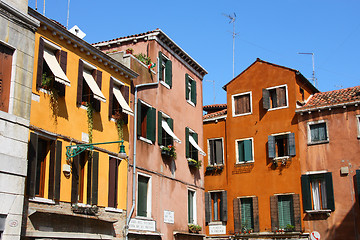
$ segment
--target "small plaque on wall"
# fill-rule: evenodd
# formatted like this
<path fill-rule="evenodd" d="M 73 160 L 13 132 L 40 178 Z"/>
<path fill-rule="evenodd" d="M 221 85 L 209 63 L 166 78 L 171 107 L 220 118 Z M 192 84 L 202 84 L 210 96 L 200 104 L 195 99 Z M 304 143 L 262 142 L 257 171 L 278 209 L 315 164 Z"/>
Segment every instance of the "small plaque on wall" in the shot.
<path fill-rule="evenodd" d="M 210 225 L 209 228 L 209 234 L 211 235 L 226 234 L 226 226 L 221 224 L 217 224 L 219 225 Z"/>
<path fill-rule="evenodd" d="M 174 212 L 172 211 L 164 210 L 164 223 L 167 223 L 174 224 Z"/>

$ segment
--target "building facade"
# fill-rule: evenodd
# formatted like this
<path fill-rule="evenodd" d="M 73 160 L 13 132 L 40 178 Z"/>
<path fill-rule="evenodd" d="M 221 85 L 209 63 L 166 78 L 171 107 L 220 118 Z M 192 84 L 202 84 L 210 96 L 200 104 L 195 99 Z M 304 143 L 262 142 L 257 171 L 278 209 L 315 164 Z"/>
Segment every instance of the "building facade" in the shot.
<path fill-rule="evenodd" d="M 162 31 L 158 29 L 153 31 L 94 44 L 94 45 L 114 58 L 118 55 L 123 55 L 132 69 L 140 73 L 140 77 L 134 81 L 134 97 L 135 120 L 133 132 L 134 137 L 130 162 L 131 173 L 128 182 L 128 218 L 129 224 L 128 239 L 202 239 L 204 235 L 204 230 L 199 230 L 196 226 L 204 227 L 203 203 L 204 199 L 204 181 L 203 168 L 199 165 L 203 161 L 202 152 L 203 141 L 202 134 L 202 79 L 207 72 Z M 135 57 L 143 61 L 141 65 Z M 192 229 L 196 233 L 189 233 Z"/>
<path fill-rule="evenodd" d="M 299 122 L 299 134 L 301 166 L 302 193 L 304 214 L 304 227 L 307 232 L 317 231 L 323 239 L 359 239 L 359 223 L 360 219 L 359 198 L 360 175 L 359 146 L 359 123 L 360 111 L 359 107 L 360 95 L 360 86 L 315 94 L 305 105 L 297 110 Z"/>
<path fill-rule="evenodd" d="M 23 225 L 23 239 L 36 239 L 40 238 L 53 239 L 63 238 L 70 239 L 123 239 L 127 206 L 126 205 L 128 160 L 118 154 L 121 139 L 129 155 L 129 119 L 133 113 L 129 105 L 131 80 L 139 75 L 78 37 L 56 22 L 29 8 L 30 15 L 41 22 L 35 37 L 34 71 L 32 83 L 30 129 L 28 149 L 28 166 L 25 207 Z"/>
<path fill-rule="evenodd" d="M 24 191 L 27 168 L 27 138 L 29 131 L 30 108 L 31 98 L 31 88 L 33 67 L 35 36 L 35 32 L 40 23 L 28 14 L 28 1 L 21 1 L 1 0 L 0 5 L 0 110 L 0 219 L 0 239 L 20 239 L 21 227 L 24 199 Z"/>
<path fill-rule="evenodd" d="M 257 59 L 253 64 L 223 87 L 227 93 L 227 106 L 221 105 L 204 106 L 204 110 L 209 112 L 204 117 L 204 142 L 208 153 L 204 160 L 206 169 L 205 178 L 205 193 L 207 232 L 209 238 L 222 239 L 232 238 L 245 239 L 282 238 L 292 239 L 307 238 L 303 231 L 303 224 L 301 206 L 301 192 L 299 147 L 296 108 L 303 105 L 310 95 L 318 91 L 296 70 L 274 64 Z"/>

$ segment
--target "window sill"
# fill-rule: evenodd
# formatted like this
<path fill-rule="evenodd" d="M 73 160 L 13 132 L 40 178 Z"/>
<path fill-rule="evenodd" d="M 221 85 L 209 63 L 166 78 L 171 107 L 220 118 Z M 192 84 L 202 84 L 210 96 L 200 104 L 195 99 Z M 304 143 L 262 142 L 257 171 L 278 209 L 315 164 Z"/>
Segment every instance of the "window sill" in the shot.
<path fill-rule="evenodd" d="M 271 108 L 267 110 L 270 111 L 282 109 L 288 108 L 288 106 L 283 106 L 281 107 Z"/>
<path fill-rule="evenodd" d="M 211 223 L 210 221 L 208 225 L 211 226 L 219 225 L 223 225 L 223 222 L 221 221 L 212 221 Z"/>
<path fill-rule="evenodd" d="M 53 200 L 39 197 L 35 197 L 33 198 L 29 198 L 30 203 L 31 202 L 42 203 L 53 205 L 55 205 L 56 204 L 54 200 L 53 202 Z"/>
<path fill-rule="evenodd" d="M 329 140 L 323 140 L 323 141 L 309 142 L 308 141 L 308 145 L 313 145 L 324 144 L 329 143 Z"/>
<path fill-rule="evenodd" d="M 80 105 L 79 108 L 86 110 L 87 110 L 87 107 L 83 105 Z"/>
<path fill-rule="evenodd" d="M 153 144 L 154 143 L 150 140 L 141 136 L 139 136 L 138 139 L 149 144 Z"/>
<path fill-rule="evenodd" d="M 171 88 L 168 84 L 163 81 L 160 81 L 160 85 L 161 84 L 168 89 L 172 89 Z"/>
<path fill-rule="evenodd" d="M 188 100 L 187 99 L 187 104 L 188 102 L 191 106 L 195 107 L 195 105 L 192 101 Z"/>
<path fill-rule="evenodd" d="M 119 209 L 110 207 L 106 207 L 105 210 L 107 212 L 122 213 L 124 212 L 123 209 Z"/>
<path fill-rule="evenodd" d="M 306 210 L 305 212 L 311 215 L 316 214 L 325 214 L 330 215 L 331 211 L 330 209 L 324 209 L 322 210 Z"/>
<path fill-rule="evenodd" d="M 233 117 L 237 117 L 242 116 L 250 115 L 253 113 L 251 112 L 246 112 L 248 113 L 237 114 L 233 113 Z"/>
<path fill-rule="evenodd" d="M 49 95 L 52 93 L 50 91 L 43 88 L 39 88 L 39 91 Z"/>
<path fill-rule="evenodd" d="M 236 165 L 241 165 L 245 164 L 254 163 L 254 160 L 250 160 L 252 161 L 237 162 L 236 161 Z"/>

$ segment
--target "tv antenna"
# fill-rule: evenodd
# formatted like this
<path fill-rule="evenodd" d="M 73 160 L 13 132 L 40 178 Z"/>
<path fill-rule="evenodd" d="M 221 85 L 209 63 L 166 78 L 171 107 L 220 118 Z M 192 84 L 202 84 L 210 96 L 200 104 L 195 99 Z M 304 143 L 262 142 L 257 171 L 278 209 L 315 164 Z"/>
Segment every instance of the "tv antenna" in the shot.
<path fill-rule="evenodd" d="M 233 30 L 232 34 L 233 40 L 233 79 L 234 77 L 234 62 L 235 46 L 235 38 L 238 34 L 239 33 L 235 33 L 235 24 L 236 18 L 236 14 L 234 11 L 233 15 L 226 14 L 222 14 L 226 17 L 230 19 L 230 20 L 229 24 L 233 23 Z"/>
<path fill-rule="evenodd" d="M 67 22 L 66 29 L 68 29 L 69 19 L 70 3 L 70 0 L 68 0 L 68 4 L 67 15 Z"/>
<path fill-rule="evenodd" d="M 315 76 L 315 68 L 314 57 L 314 53 L 303 53 L 299 52 L 298 54 L 312 55 L 312 65 L 313 69 L 312 76 L 312 81 L 315 87 L 317 87 L 317 78 Z"/>

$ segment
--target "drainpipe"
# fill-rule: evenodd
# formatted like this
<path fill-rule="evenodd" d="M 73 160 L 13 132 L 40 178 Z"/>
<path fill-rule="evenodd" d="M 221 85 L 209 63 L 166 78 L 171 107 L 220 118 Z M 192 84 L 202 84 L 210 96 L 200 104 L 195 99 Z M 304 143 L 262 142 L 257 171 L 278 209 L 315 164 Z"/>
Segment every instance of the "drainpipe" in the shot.
<path fill-rule="evenodd" d="M 126 240 L 128 240 L 128 233 L 129 225 L 133 211 L 134 213 L 136 195 L 135 191 L 136 185 L 136 153 L 137 133 L 137 113 L 138 101 L 137 97 L 138 89 L 142 87 L 147 87 L 158 86 L 159 82 L 159 78 L 157 78 L 157 82 L 136 85 L 134 88 L 135 93 L 134 102 L 135 105 L 134 110 L 134 123 L 133 140 L 133 144 L 134 148 L 133 153 L 133 174 L 132 195 L 132 206 L 126 220 L 126 227 L 125 225 L 126 232 L 125 234 Z"/>

